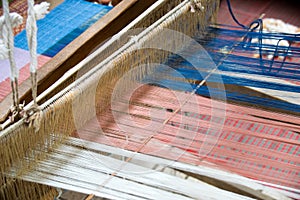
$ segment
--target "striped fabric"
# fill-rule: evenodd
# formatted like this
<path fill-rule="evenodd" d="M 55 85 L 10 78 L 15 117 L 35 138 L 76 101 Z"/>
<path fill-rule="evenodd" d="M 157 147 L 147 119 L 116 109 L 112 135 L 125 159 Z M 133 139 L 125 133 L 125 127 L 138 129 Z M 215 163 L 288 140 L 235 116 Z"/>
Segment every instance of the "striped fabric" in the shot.
<path fill-rule="evenodd" d="M 112 7 L 92 3 L 84 0 L 65 0 L 65 1 L 53 9 L 45 18 L 40 20 L 37 22 L 38 30 L 37 38 L 38 40 L 38 53 L 44 55 L 51 57 L 55 55 L 63 48 L 77 37 L 83 32 L 90 26 L 107 13 Z M 15 37 L 15 46 L 22 49 L 28 50 L 26 35 L 27 32 L 23 31 Z"/>
<path fill-rule="evenodd" d="M 131 96 L 127 95 L 112 102 L 111 109 L 92 120 L 73 135 L 91 141 L 139 152 L 197 165 L 204 165 L 208 162 L 214 164 L 218 167 L 253 179 L 292 188 L 299 189 L 300 181 L 300 165 L 299 161 L 300 151 L 300 119 L 294 116 L 264 111 L 247 107 L 224 103 L 199 96 L 194 96 L 193 100 L 182 107 L 178 113 L 174 114 L 175 110 L 181 105 L 179 99 L 186 99 L 190 94 L 174 91 L 153 86 L 142 86 Z M 163 125 L 166 119 L 169 119 L 167 124 Z M 170 151 L 168 147 L 173 147 L 174 151 Z M 129 104 L 125 103 L 130 99 Z"/>

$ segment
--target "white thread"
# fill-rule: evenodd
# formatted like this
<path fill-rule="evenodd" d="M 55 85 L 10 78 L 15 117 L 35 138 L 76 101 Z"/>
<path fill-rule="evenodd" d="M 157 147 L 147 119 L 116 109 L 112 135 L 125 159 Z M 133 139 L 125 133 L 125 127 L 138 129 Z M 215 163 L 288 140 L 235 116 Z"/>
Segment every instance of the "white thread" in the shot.
<path fill-rule="evenodd" d="M 203 12 L 204 10 L 204 6 L 202 6 L 202 3 L 198 0 L 190 0 L 191 7 L 190 5 L 191 9 L 191 12 L 194 13 L 197 11 L 195 10 L 199 10 Z"/>
<path fill-rule="evenodd" d="M 3 41 L 2 43 L 6 49 L 8 49 L 3 51 L 4 57 L 8 57 L 9 58 L 11 74 L 10 75 L 11 80 L 15 80 L 18 79 L 19 74 L 17 69 L 16 66 L 13 49 L 14 49 L 14 37 L 12 27 L 12 21 L 10 16 L 8 3 L 7 0 L 2 0 L 3 9 L 4 19 L 3 18 L 2 33 Z M 17 15 L 13 14 L 12 13 L 12 17 L 16 19 L 16 23 L 18 24 L 20 18 Z M 7 52 L 7 55 L 5 55 L 5 52 Z"/>
<path fill-rule="evenodd" d="M 264 31 L 271 32 L 287 33 L 292 34 L 297 34 L 299 32 L 299 28 L 296 26 L 286 23 L 283 21 L 279 19 L 270 18 L 266 18 L 264 19 L 263 20 L 263 27 Z"/>
<path fill-rule="evenodd" d="M 35 5 L 34 4 L 34 0 L 28 0 L 28 16 L 26 24 L 26 33 L 29 51 L 30 53 L 30 71 L 32 87 L 32 95 L 34 104 L 32 108 L 28 110 L 27 111 L 26 115 L 24 115 L 29 126 L 33 126 L 35 128 L 35 132 L 39 131 L 41 121 L 41 117 L 42 113 L 38 105 L 36 100 L 37 94 L 37 76 L 36 72 L 38 64 L 37 47 L 37 27 L 36 20 L 44 18 L 45 16 L 49 11 L 48 11 L 50 4 L 46 2 L 42 2 L 41 4 Z"/>
<path fill-rule="evenodd" d="M 13 28 L 14 28 L 22 24 L 23 22 L 23 17 L 17 13 L 13 12 L 11 13 L 9 13 L 11 24 Z M 4 29 L 3 28 L 4 22 L 5 24 L 5 20 L 4 16 L 1 16 L 0 19 L 0 30 Z"/>
<path fill-rule="evenodd" d="M 34 1 L 32 0 L 28 0 L 28 16 L 26 24 L 26 31 L 28 46 L 30 53 L 30 71 L 31 73 L 35 73 L 36 72 L 37 64 L 37 52 L 36 54 L 37 48 L 37 44 L 36 33 L 37 35 L 36 17 L 34 7 Z"/>
<path fill-rule="evenodd" d="M 9 50 L 6 44 L 4 43 L 3 38 L 4 37 L 3 33 L 6 33 L 6 30 L 3 30 L 4 24 L 5 24 L 5 20 L 4 16 L 1 16 L 0 19 L 0 30 L 1 34 L 0 39 L 0 59 L 3 60 L 8 58 L 9 57 L 8 52 L 9 54 Z M 12 27 L 15 28 L 22 24 L 23 21 L 23 17 L 17 13 L 11 13 L 9 14 Z"/>
<path fill-rule="evenodd" d="M 34 8 L 36 20 L 39 20 L 44 18 L 47 13 L 48 15 L 49 11 L 50 3 L 46 2 L 42 2 L 42 3 L 34 5 Z"/>
<path fill-rule="evenodd" d="M 54 198 L 56 199 L 54 200 L 60 200 L 61 196 L 62 196 L 63 190 L 60 188 L 56 188 L 57 192 L 58 192 L 58 196 Z"/>
<path fill-rule="evenodd" d="M 9 52 L 5 44 L 4 44 L 2 39 L 0 39 L 0 59 L 3 60 L 8 58 L 8 52 Z"/>
<path fill-rule="evenodd" d="M 194 5 L 191 4 L 191 12 L 194 13 L 196 12 L 196 10 L 194 6 Z"/>
<path fill-rule="evenodd" d="M 30 72 L 32 73 L 36 73 L 37 65 L 38 65 L 37 58 L 37 29 L 36 20 L 38 20 L 44 18 L 47 13 L 49 13 L 48 9 L 49 9 L 50 4 L 46 2 L 42 2 L 41 4 L 34 5 L 34 0 L 28 0 L 28 16 L 26 24 L 26 32 L 28 45 L 30 53 Z"/>
<path fill-rule="evenodd" d="M 135 35 L 131 36 L 130 37 L 133 42 L 134 42 L 138 49 L 140 49 L 141 45 L 139 41 L 139 38 Z"/>

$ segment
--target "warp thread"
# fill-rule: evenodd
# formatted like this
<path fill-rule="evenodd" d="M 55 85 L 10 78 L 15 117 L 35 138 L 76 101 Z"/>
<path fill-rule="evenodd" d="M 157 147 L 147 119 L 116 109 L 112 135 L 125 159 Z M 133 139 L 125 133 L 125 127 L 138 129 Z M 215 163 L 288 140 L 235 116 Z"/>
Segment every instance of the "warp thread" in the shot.
<path fill-rule="evenodd" d="M 36 20 L 38 20 L 44 18 L 47 13 L 49 13 L 48 9 L 49 9 L 50 4 L 46 2 L 42 2 L 41 4 L 34 5 L 34 1 L 32 0 L 28 0 L 28 16 L 26 24 L 26 32 L 27 38 L 30 54 L 30 73 L 32 89 L 33 107 L 28 110 L 25 112 L 24 116 L 26 120 L 25 121 L 30 126 L 34 125 L 35 131 L 38 131 L 40 126 L 41 110 L 38 105 L 36 100 L 37 96 L 37 68 L 38 64 L 37 57 L 37 27 Z"/>
<path fill-rule="evenodd" d="M 195 10 L 201 10 L 199 11 L 204 12 L 204 7 L 201 2 L 202 1 L 196 0 L 190 0 L 191 8 L 191 12 L 193 13 L 197 11 Z"/>

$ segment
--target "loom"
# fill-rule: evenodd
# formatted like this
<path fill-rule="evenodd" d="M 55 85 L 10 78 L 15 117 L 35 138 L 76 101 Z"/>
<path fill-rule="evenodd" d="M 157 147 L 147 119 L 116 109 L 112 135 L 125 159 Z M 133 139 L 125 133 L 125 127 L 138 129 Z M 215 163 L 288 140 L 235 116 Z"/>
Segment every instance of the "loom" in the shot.
<path fill-rule="evenodd" d="M 262 55 L 269 52 L 298 59 L 299 47 L 291 45 L 288 49 L 275 45 L 265 45 L 260 41 L 266 38 L 281 39 L 298 42 L 299 35 L 267 33 L 236 27 L 214 24 L 220 1 L 212 0 L 191 1 L 187 0 L 158 0 L 143 13 L 105 43 L 94 49 L 92 53 L 72 68 L 53 84 L 38 95 L 36 100 L 41 110 L 40 117 L 28 124 L 25 119 L 21 119 L 0 132 L 1 149 L 0 150 L 1 160 L 0 199 L 52 199 L 59 196 L 57 188 L 86 194 L 88 200 L 98 196 L 107 199 L 219 199 L 300 199 L 299 150 L 299 102 L 289 96 L 299 94 L 299 63 L 286 60 L 267 59 Z M 251 43 L 249 38 L 258 38 L 259 43 Z M 25 106 L 25 110 L 33 106 L 32 102 Z M 259 58 L 252 56 L 259 52 Z"/>

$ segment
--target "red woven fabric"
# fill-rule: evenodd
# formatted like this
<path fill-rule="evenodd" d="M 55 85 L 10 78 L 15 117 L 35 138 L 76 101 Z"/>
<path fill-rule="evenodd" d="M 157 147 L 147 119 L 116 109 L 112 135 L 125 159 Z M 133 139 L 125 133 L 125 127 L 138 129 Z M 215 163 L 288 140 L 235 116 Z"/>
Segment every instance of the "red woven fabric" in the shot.
<path fill-rule="evenodd" d="M 299 160 L 300 148 L 300 137 L 298 133 L 300 129 L 300 118 L 241 106 L 219 102 L 200 96 L 196 96 L 184 106 L 180 110 L 176 115 L 172 114 L 180 105 L 178 97 L 186 100 L 189 94 L 151 86 L 144 86 L 136 91 L 131 97 L 128 96 L 112 102 L 112 108 L 88 123 L 74 135 L 81 138 L 130 150 L 198 165 L 203 165 L 207 162 L 212 163 L 219 167 L 253 179 L 294 188 L 300 189 L 300 164 Z M 126 103 L 126 99 L 130 99 L 129 107 Z M 164 121 L 170 118 L 167 124 L 163 125 Z M 173 147 L 173 152 L 165 147 Z"/>

